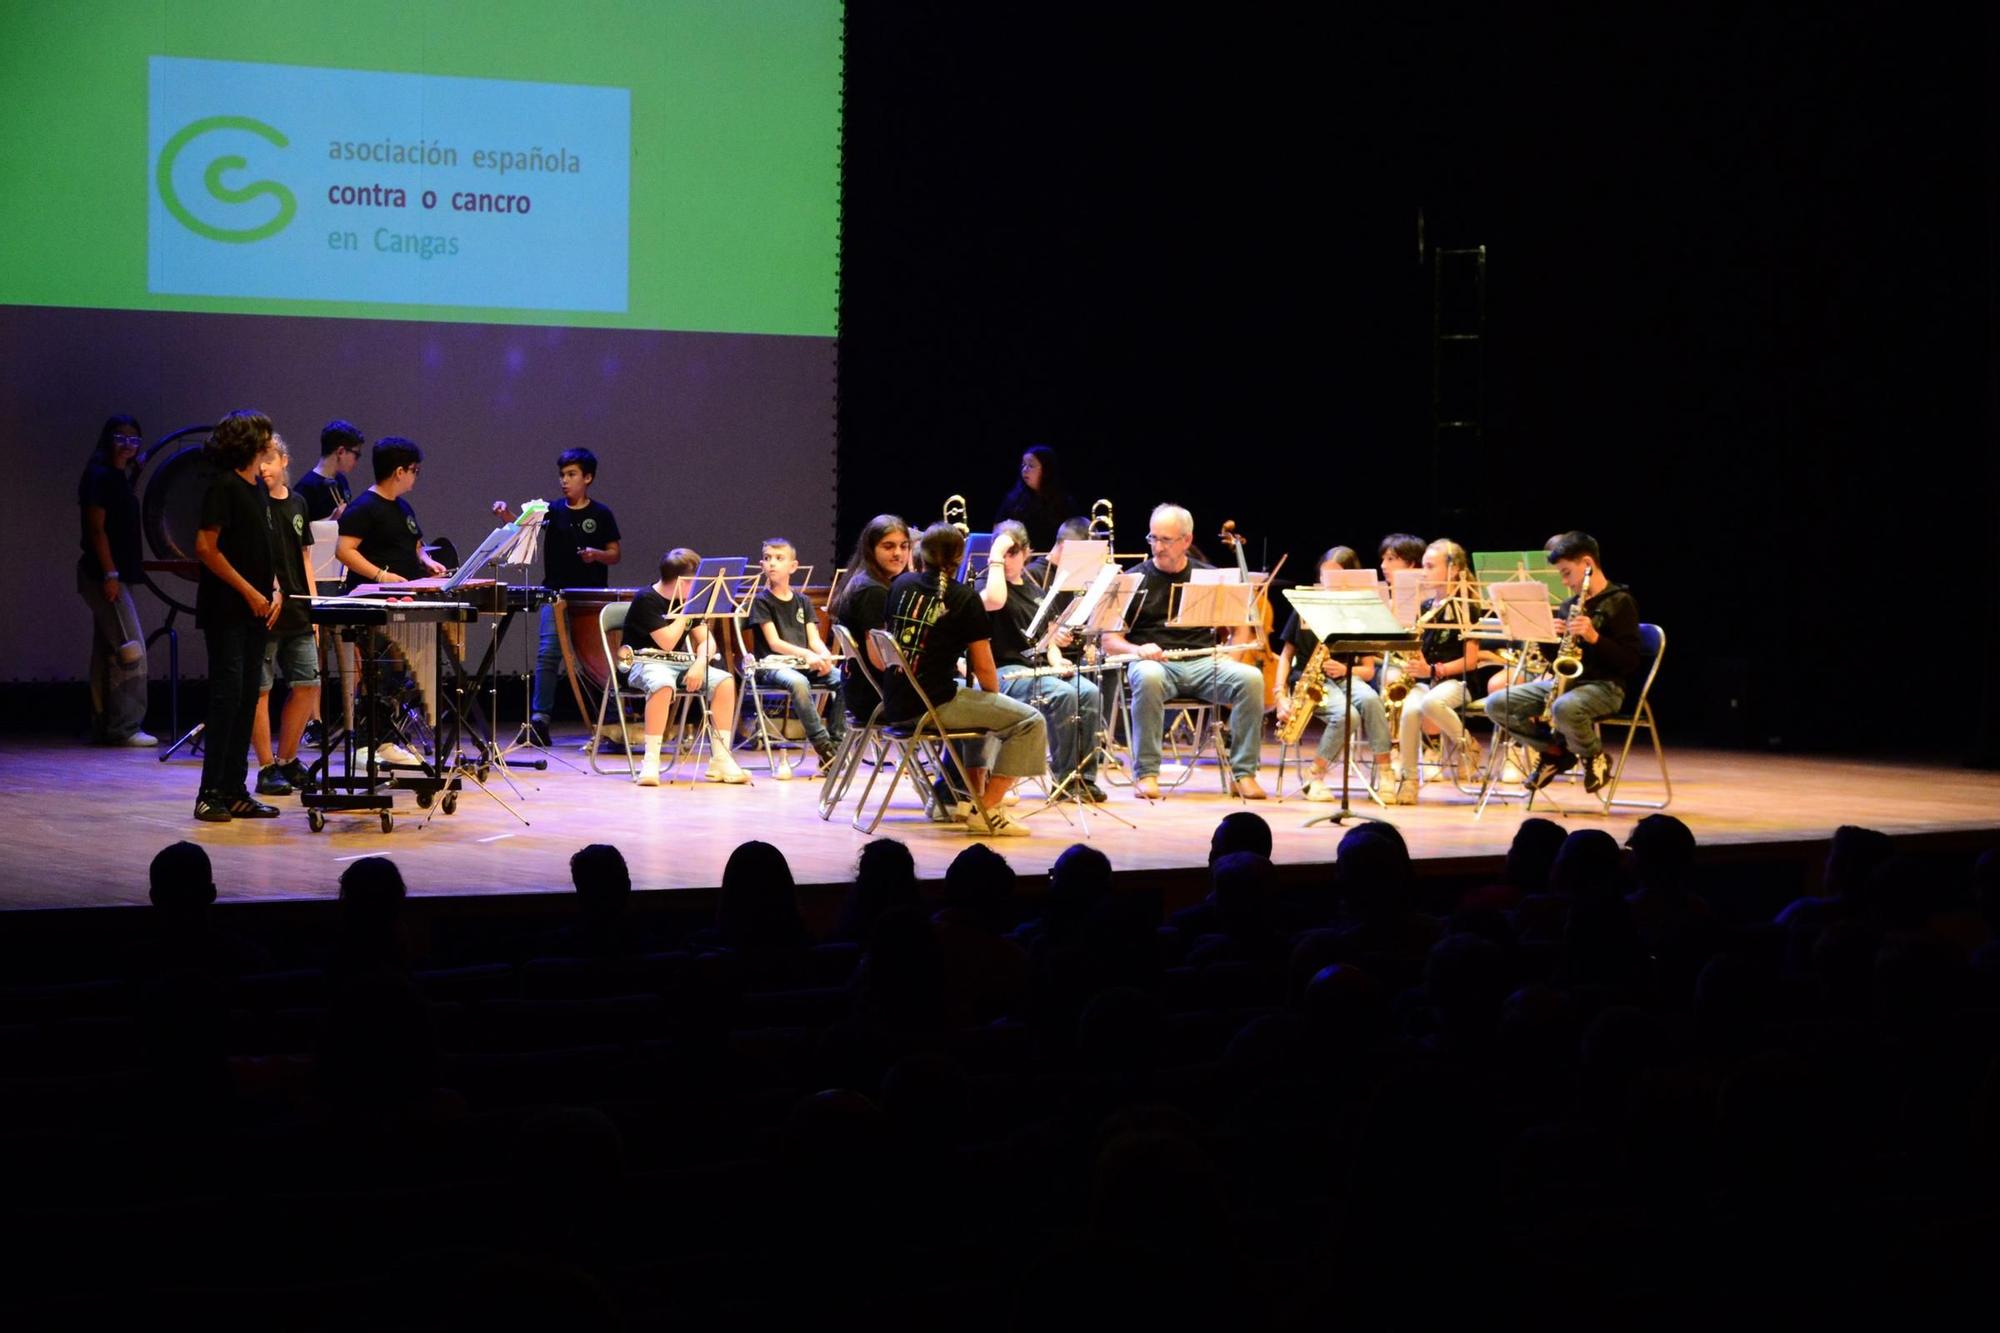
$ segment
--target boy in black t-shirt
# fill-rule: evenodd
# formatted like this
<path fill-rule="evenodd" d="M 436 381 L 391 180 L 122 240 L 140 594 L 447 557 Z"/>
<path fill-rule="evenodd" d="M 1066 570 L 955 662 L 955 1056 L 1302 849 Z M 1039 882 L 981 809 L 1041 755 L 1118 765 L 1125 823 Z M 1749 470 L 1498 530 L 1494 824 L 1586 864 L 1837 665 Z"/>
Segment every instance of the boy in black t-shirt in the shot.
<path fill-rule="evenodd" d="M 740 785 L 750 780 L 730 754 L 730 732 L 736 714 L 735 682 L 720 666 L 706 620 L 684 614 L 685 600 L 695 592 L 693 575 L 701 560 L 697 552 L 677 547 L 661 557 L 658 582 L 636 596 L 628 609 L 622 643 L 637 653 L 647 650 L 688 655 L 686 660 L 636 656 L 627 672 L 628 683 L 646 694 L 644 721 L 645 756 L 636 782 L 644 787 L 660 785 L 660 754 L 675 695 L 683 691 L 702 695 L 712 742 L 706 781 Z"/>
<path fill-rule="evenodd" d="M 819 633 L 817 615 L 809 600 L 793 591 L 790 582 L 799 565 L 795 547 L 787 538 L 768 538 L 762 543 L 760 561 L 765 581 L 753 601 L 747 619 L 753 656 L 791 656 L 803 660 L 802 669 L 789 666 L 758 667 L 754 682 L 758 689 L 785 690 L 791 698 L 793 715 L 801 722 L 822 766 L 830 760 L 845 732 L 845 707 L 841 697 L 842 676 Z M 835 691 L 828 717 L 823 720 L 810 692 L 815 683 Z"/>
<path fill-rule="evenodd" d="M 343 420 L 333 420 L 321 430 L 320 461 L 291 488 L 303 499 L 309 522 L 325 519 L 339 519 L 352 496 L 347 475 L 357 463 L 364 436 L 357 428 Z"/>
<path fill-rule="evenodd" d="M 1553 705 L 1549 724 L 1540 719 L 1555 682 L 1549 678 L 1514 685 L 1488 696 L 1486 711 L 1494 725 L 1541 754 L 1540 761 L 1525 783 L 1533 791 L 1546 787 L 1556 776 L 1583 761 L 1585 790 L 1595 793 L 1610 780 L 1608 757 L 1603 754 L 1598 719 L 1616 713 L 1624 702 L 1626 682 L 1642 662 L 1643 650 L 1636 602 L 1628 589 L 1605 576 L 1597 542 L 1585 532 L 1571 531 L 1551 541 L 1546 556 L 1573 595 L 1557 609 L 1557 629 L 1574 636 L 1581 659 L 1581 672 Z M 1587 583 L 1589 597 L 1580 595 Z"/>
<path fill-rule="evenodd" d="M 447 574 L 447 570 L 422 551 L 420 527 L 406 496 L 417 483 L 423 459 L 422 450 L 412 441 L 399 437 L 385 437 L 374 444 L 372 463 L 376 482 L 345 509 L 340 518 L 336 559 L 349 570 L 345 585 L 349 592 L 361 584 L 397 582 Z"/>
<path fill-rule="evenodd" d="M 285 604 L 270 629 L 262 662 L 260 690 L 253 719 L 252 744 L 258 758 L 257 795 L 284 796 L 308 784 L 308 774 L 298 758 L 301 737 L 319 702 L 319 670 L 317 628 L 310 622 L 309 611 L 314 590 L 310 552 L 312 534 L 304 499 L 288 485 L 289 452 L 283 437 L 275 435 L 259 469 L 271 508 L 274 574 Z M 273 753 L 268 698 L 279 673 L 290 687 L 281 716 L 277 748 Z"/>
<path fill-rule="evenodd" d="M 211 698 L 204 736 L 204 761 L 194 817 L 209 822 L 276 817 L 278 810 L 251 797 L 247 789 L 247 752 L 267 631 L 284 610 L 273 567 L 272 509 L 259 481 L 259 471 L 273 434 L 269 418 L 248 410 L 231 413 L 217 425 L 207 447 L 222 470 L 204 496 L 194 550 L 202 568 L 197 590 L 196 619 L 207 640 Z"/>
<path fill-rule="evenodd" d="M 397 582 L 445 575 L 448 571 L 423 551 L 421 529 L 406 496 L 416 485 L 424 455 L 417 444 L 405 438 L 390 436 L 377 441 L 371 454 L 375 483 L 347 506 L 340 519 L 336 558 L 348 571 L 344 586 L 349 593 L 363 584 Z M 389 738 L 379 700 L 367 700 L 368 734 L 377 745 L 376 759 L 402 767 L 420 767 L 423 761 L 412 751 Z M 400 667 L 380 681 L 384 697 L 400 690 L 403 680 Z M 385 651 L 386 636 L 375 635 L 369 651 L 380 657 Z"/>
<path fill-rule="evenodd" d="M 604 588 L 609 585 L 608 569 L 622 558 L 621 534 L 612 510 L 589 496 L 599 462 L 591 450 L 573 447 L 558 456 L 558 478 L 564 504 L 550 507 L 543 519 L 542 547 L 545 589 Z M 546 748 L 559 679 L 564 667 L 556 624 L 557 608 L 551 603 L 540 608 L 538 652 L 533 679 L 530 725 L 534 744 Z M 504 522 L 513 523 L 517 516 L 503 501 L 495 501 L 491 509 Z"/>
<path fill-rule="evenodd" d="M 992 836 L 1027 836 L 1030 830 L 1008 817 L 1001 803 L 1014 780 L 1046 773 L 1046 726 L 1039 711 L 1000 692 L 987 613 L 975 591 L 952 577 L 964 556 L 964 535 L 950 524 L 938 523 L 923 533 L 921 544 L 925 570 L 901 574 L 889 587 L 886 629 L 893 635 L 909 670 L 945 727 L 982 727 L 999 747 L 989 772 L 966 763 L 974 808 L 964 823 L 969 833 Z M 906 721 L 923 716 L 923 702 L 910 680 L 879 657 L 867 647 L 876 666 L 888 673 L 884 680 L 885 715 L 891 720 Z M 956 662 L 962 654 L 979 689 L 959 687 L 956 677 Z"/>

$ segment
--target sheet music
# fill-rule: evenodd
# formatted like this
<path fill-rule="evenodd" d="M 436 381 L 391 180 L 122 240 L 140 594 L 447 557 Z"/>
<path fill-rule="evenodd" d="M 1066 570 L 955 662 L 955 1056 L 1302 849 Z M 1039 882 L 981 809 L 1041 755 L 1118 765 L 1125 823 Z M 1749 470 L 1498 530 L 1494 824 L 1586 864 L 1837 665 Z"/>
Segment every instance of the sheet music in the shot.
<path fill-rule="evenodd" d="M 1500 618 L 1505 637 L 1510 640 L 1553 643 L 1562 637 L 1555 624 L 1555 609 L 1544 584 L 1536 580 L 1520 580 L 1491 584 L 1486 590 L 1488 599 Z"/>

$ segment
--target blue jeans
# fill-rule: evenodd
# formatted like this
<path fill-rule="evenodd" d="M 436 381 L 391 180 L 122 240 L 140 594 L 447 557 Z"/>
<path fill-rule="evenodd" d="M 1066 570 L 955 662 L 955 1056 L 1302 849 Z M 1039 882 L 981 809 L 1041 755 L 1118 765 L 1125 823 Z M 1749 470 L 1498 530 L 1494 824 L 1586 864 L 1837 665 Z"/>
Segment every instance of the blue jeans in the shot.
<path fill-rule="evenodd" d="M 1052 770 L 1060 779 L 1084 763 L 1083 779 L 1094 780 L 1097 771 L 1096 742 L 1102 723 L 1102 696 L 1097 684 L 1088 678 L 1026 675 L 1027 667 L 1002 668 L 999 673 L 1002 692 L 1008 697 L 1030 704 L 1042 714 L 1048 732 Z"/>
<path fill-rule="evenodd" d="M 1540 753 L 1551 753 L 1564 749 L 1581 759 L 1589 759 L 1602 749 L 1597 720 L 1618 712 L 1626 694 L 1621 684 L 1609 681 L 1588 681 L 1570 686 L 1552 708 L 1553 729 L 1537 721 L 1553 685 L 1545 679 L 1516 685 L 1487 697 L 1485 712 L 1494 725 Z"/>
<path fill-rule="evenodd" d="M 538 648 L 533 678 L 531 719 L 545 723 L 551 719 L 559 682 L 564 679 L 564 663 L 556 627 L 556 608 L 552 603 L 540 607 Z"/>
<path fill-rule="evenodd" d="M 845 708 L 841 691 L 842 677 L 837 666 L 824 678 L 791 668 L 760 668 L 755 674 L 755 687 L 760 690 L 785 691 L 790 697 L 793 715 L 799 720 L 811 742 L 817 747 L 823 742 L 838 744 L 846 733 Z M 835 691 L 826 717 L 822 718 L 812 693 L 815 684 Z"/>
<path fill-rule="evenodd" d="M 1340 757 L 1344 749 L 1347 724 L 1346 694 L 1347 682 L 1343 680 L 1328 680 L 1316 715 L 1324 726 L 1316 751 L 1319 760 L 1328 764 Z M 1368 682 L 1353 680 L 1352 712 L 1359 716 L 1371 754 L 1387 754 L 1390 749 L 1390 736 L 1385 707 L 1381 697 Z"/>
<path fill-rule="evenodd" d="M 1234 777 L 1255 777 L 1261 762 L 1264 681 L 1261 669 L 1226 656 L 1157 662 L 1141 660 L 1127 666 L 1135 778 L 1156 777 L 1160 768 L 1165 702 L 1170 698 L 1196 698 L 1230 707 L 1230 766 Z"/>
<path fill-rule="evenodd" d="M 201 789 L 225 798 L 247 793 L 248 750 L 258 697 L 267 631 L 261 621 L 244 621 L 206 629 L 210 698 L 205 731 Z"/>

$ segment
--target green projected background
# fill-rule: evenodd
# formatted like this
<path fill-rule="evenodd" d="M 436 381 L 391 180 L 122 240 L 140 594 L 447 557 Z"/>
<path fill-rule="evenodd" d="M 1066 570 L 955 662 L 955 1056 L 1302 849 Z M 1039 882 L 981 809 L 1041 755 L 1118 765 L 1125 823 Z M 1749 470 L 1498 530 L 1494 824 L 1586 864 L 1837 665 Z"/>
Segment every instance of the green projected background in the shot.
<path fill-rule="evenodd" d="M 836 325 L 842 10 L 838 0 L 715 0 L 348 0 L 336 5 L 236 0 L 0 0 L 0 235 L 5 237 L 0 304 L 829 336 Z M 434 267 L 400 300 L 313 299 L 264 295 L 179 295 L 149 289 L 148 212 L 155 190 L 149 118 L 149 63 L 158 57 L 302 68 L 336 82 L 342 71 L 624 90 L 630 94 L 624 309 L 561 305 L 560 292 L 530 308 L 449 299 Z M 300 289 L 349 297 L 331 267 Z M 378 217 L 366 214 L 356 233 L 366 247 Z M 359 166 L 347 173 L 360 185 L 378 174 Z M 302 194 L 300 241 L 307 207 L 325 200 Z M 293 149 L 326 156 L 324 140 Z M 534 221 L 549 226 L 553 202 Z M 484 217 L 467 226 L 505 225 Z"/>

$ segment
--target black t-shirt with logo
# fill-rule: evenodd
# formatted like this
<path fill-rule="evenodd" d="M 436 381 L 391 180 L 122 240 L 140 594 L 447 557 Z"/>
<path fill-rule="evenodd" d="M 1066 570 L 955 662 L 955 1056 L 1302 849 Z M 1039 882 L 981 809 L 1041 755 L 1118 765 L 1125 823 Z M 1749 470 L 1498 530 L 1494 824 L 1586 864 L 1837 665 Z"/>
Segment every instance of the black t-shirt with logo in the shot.
<path fill-rule="evenodd" d="M 585 563 L 578 554 L 585 548 L 602 549 L 621 538 L 616 520 L 608 506 L 593 500 L 580 509 L 572 509 L 564 502 L 551 507 L 543 519 L 544 586 L 551 589 L 574 588 L 606 588 L 609 584 L 609 567 L 603 564 Z"/>
<path fill-rule="evenodd" d="M 835 618 L 852 635 L 858 653 L 866 655 L 868 631 L 885 625 L 888 588 L 864 572 L 857 572 L 849 580 L 842 592 Z M 844 687 L 844 695 L 849 712 L 856 717 L 867 718 L 880 702 L 880 698 L 859 669 L 851 673 Z M 870 662 L 867 669 L 874 670 Z"/>
<path fill-rule="evenodd" d="M 1130 627 L 1123 637 L 1133 644 L 1154 643 L 1167 650 L 1209 648 L 1218 643 L 1214 629 L 1200 627 L 1172 628 L 1167 625 L 1173 597 L 1172 588 L 1189 582 L 1192 570 L 1213 568 L 1206 563 L 1191 557 L 1179 572 L 1168 574 L 1158 569 L 1150 558 L 1130 571 L 1141 576 L 1141 593 L 1131 614 Z"/>
<path fill-rule="evenodd" d="M 135 583 L 143 577 L 140 506 L 130 476 L 106 463 L 93 461 L 79 481 L 78 500 L 81 509 L 102 508 L 105 515 L 105 530 L 115 567 L 122 580 Z M 108 572 L 98 567 L 98 558 L 86 523 L 82 528 L 80 540 L 83 567 L 95 578 Z"/>
<path fill-rule="evenodd" d="M 1041 603 L 1041 593 L 1026 581 L 1019 584 L 1007 583 L 1007 601 L 1001 609 L 989 613 L 992 632 L 992 650 L 996 667 L 1037 665 L 1029 656 L 1033 642 L 1027 634 Z M 1054 608 L 1036 629 L 1037 638 L 1041 636 L 1059 611 Z"/>
<path fill-rule="evenodd" d="M 683 613 L 684 601 L 680 597 L 669 598 L 660 594 L 656 587 L 648 587 L 634 598 L 628 610 L 623 642 L 636 651 L 659 648 L 653 637 L 654 632 L 665 627 Z M 692 640 L 700 622 L 691 621 L 670 651 L 694 653 L 695 646 Z"/>
<path fill-rule="evenodd" d="M 351 490 L 347 477 L 339 474 L 329 478 L 315 470 L 309 470 L 290 489 L 304 500 L 309 522 L 330 518 L 336 508 L 351 501 Z"/>
<path fill-rule="evenodd" d="M 748 613 L 747 620 L 752 653 L 761 656 L 786 650 L 773 648 L 765 635 L 757 632 L 760 626 L 774 625 L 779 639 L 802 650 L 810 649 L 809 627 L 816 627 L 816 615 L 808 598 L 795 591 L 789 598 L 780 599 L 769 587 L 759 589 Z"/>
<path fill-rule="evenodd" d="M 421 531 L 411 506 L 404 499 L 388 500 L 370 488 L 348 506 L 340 518 L 338 531 L 341 537 L 360 537 L 359 552 L 372 570 L 390 570 L 407 579 L 426 578 L 430 572 L 420 556 Z M 349 590 L 368 581 L 359 572 L 349 569 L 345 585 Z"/>
<path fill-rule="evenodd" d="M 312 533 L 305 500 L 293 489 L 282 499 L 267 497 L 272 513 L 272 554 L 275 576 L 285 600 L 278 619 L 272 627 L 273 634 L 291 634 L 310 629 L 309 603 L 313 590 L 307 581 L 304 565 L 304 550 L 312 545 Z"/>
<path fill-rule="evenodd" d="M 912 571 L 899 576 L 889 587 L 886 627 L 895 638 L 914 678 L 934 705 L 942 706 L 957 693 L 957 660 L 970 644 L 991 639 L 990 619 L 978 596 L 968 584 L 947 580 L 940 591 L 938 574 Z M 888 716 L 904 721 L 922 714 L 923 704 L 901 673 L 891 671 L 884 683 Z"/>
<path fill-rule="evenodd" d="M 225 472 L 213 479 L 202 501 L 198 528 L 217 531 L 217 550 L 252 588 L 265 593 L 273 587 L 274 513 L 261 481 L 246 481 L 234 472 Z M 199 576 L 196 613 L 198 627 L 216 629 L 257 620 L 248 599 L 203 565 Z"/>

